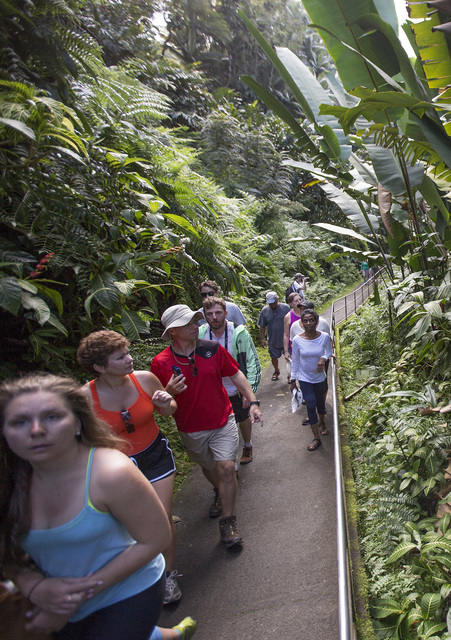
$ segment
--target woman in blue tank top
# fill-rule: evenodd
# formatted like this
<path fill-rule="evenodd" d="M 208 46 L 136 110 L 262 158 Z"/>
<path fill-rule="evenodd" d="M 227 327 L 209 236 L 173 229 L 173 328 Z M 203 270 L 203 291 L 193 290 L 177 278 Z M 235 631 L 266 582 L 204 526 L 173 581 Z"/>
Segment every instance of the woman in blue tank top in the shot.
<path fill-rule="evenodd" d="M 164 590 L 164 560 L 161 552 L 167 546 L 171 536 L 167 515 L 153 488 L 129 458 L 120 451 L 124 443 L 111 433 L 109 427 L 95 416 L 86 397 L 72 379 L 47 375 L 36 375 L 0 384 L 0 416 L 2 431 L 0 446 L 0 570 L 14 581 L 31 603 L 26 629 L 49 632 L 58 640 L 189 640 L 198 625 L 189 617 L 171 630 L 155 627 L 161 609 Z"/>

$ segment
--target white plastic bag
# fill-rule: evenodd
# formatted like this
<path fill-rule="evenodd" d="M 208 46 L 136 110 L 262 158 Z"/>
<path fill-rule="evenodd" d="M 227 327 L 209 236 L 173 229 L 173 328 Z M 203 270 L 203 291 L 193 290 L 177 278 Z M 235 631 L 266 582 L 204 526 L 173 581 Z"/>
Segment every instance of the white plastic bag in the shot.
<path fill-rule="evenodd" d="M 299 408 L 302 404 L 303 400 L 303 395 L 301 390 L 296 386 L 292 391 L 291 405 L 292 413 L 295 413 Z"/>
<path fill-rule="evenodd" d="M 285 362 L 287 374 L 288 377 L 291 377 L 291 359 L 287 360 L 285 360 Z"/>

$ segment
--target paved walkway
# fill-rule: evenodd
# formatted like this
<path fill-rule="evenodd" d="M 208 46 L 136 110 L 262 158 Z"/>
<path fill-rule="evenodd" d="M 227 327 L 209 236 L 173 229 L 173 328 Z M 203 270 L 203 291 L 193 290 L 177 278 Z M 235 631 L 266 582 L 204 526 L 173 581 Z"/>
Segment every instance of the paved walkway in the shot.
<path fill-rule="evenodd" d="M 239 527 L 244 539 L 244 546 L 227 550 L 219 541 L 218 521 L 208 518 L 208 509 L 213 499 L 213 491 L 197 466 L 175 497 L 174 512 L 183 520 L 178 526 L 178 546 L 175 565 L 184 576 L 178 580 L 183 594 L 180 603 L 165 608 L 159 622 L 162 627 L 172 626 L 187 615 L 193 616 L 198 622 L 197 640 L 337 640 L 337 584 L 335 500 L 332 434 L 323 438 L 323 446 L 314 452 L 308 452 L 306 447 L 312 440 L 311 428 L 300 425 L 306 414 L 305 405 L 295 415 L 291 414 L 290 393 L 286 380 L 284 360 L 280 358 L 281 378 L 275 382 L 271 381 L 272 367 L 266 369 L 257 395 L 260 400 L 265 422 L 264 427 L 253 426 L 254 461 L 239 470 L 236 512 Z M 332 417 L 332 409 L 328 402 L 328 415 Z"/>

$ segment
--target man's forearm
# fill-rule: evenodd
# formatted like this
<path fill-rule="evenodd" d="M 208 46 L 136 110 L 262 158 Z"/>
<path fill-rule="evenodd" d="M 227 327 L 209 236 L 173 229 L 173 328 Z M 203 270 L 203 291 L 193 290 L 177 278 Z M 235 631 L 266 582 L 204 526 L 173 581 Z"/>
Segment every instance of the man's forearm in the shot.
<path fill-rule="evenodd" d="M 238 371 L 236 375 L 229 377 L 238 390 L 242 396 L 243 396 L 250 402 L 256 400 L 256 397 L 248 381 L 242 372 Z"/>

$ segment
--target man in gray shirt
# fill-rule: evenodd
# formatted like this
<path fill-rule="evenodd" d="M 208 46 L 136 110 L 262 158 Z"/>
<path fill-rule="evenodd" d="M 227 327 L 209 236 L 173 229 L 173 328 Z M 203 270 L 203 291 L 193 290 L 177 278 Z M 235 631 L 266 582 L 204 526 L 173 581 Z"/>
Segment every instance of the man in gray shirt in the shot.
<path fill-rule="evenodd" d="M 273 291 L 269 291 L 266 295 L 266 301 L 267 305 L 261 310 L 258 322 L 260 329 L 261 344 L 263 348 L 268 347 L 268 351 L 274 368 L 274 372 L 271 379 L 276 380 L 280 377 L 280 371 L 278 361 L 283 352 L 284 320 L 285 315 L 290 311 L 290 307 L 284 303 L 279 303 L 279 299 L 277 293 Z"/>
<path fill-rule="evenodd" d="M 239 307 L 233 302 L 226 301 L 227 319 L 235 324 L 233 326 L 245 325 L 246 321 Z M 211 280 L 205 280 L 199 286 L 199 290 L 203 300 L 213 296 L 220 297 L 219 288 L 216 282 Z M 202 317 L 198 322 L 198 327 L 206 324 L 203 307 L 198 310 L 202 313 Z"/>

